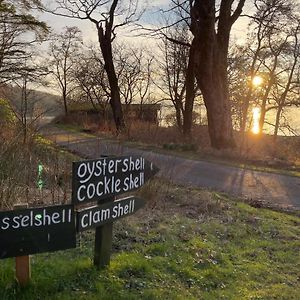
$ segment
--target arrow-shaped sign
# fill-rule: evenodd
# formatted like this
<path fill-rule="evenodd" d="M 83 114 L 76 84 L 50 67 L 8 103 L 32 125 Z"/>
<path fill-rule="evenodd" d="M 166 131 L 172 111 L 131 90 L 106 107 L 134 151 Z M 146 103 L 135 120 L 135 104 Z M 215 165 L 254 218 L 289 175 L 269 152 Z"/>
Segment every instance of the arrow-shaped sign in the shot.
<path fill-rule="evenodd" d="M 75 213 L 73 205 L 64 205 L 60 206 L 53 206 L 37 208 L 32 208 L 0 212 L 0 259 L 10 257 L 61 250 L 77 247 L 76 246 Z"/>
<path fill-rule="evenodd" d="M 97 201 L 116 195 L 128 192 L 140 188 L 145 182 L 159 171 L 154 165 L 146 160 L 142 157 L 132 156 L 127 157 L 108 157 L 95 160 L 88 160 L 73 163 L 72 192 L 72 202 L 75 204 L 80 204 L 93 201 Z"/>
<path fill-rule="evenodd" d="M 130 197 L 124 198 L 119 200 L 107 203 L 99 206 L 95 206 L 88 208 L 82 210 L 77 213 L 77 231 L 79 232 L 93 228 L 101 226 L 106 223 L 112 222 L 118 219 L 125 217 L 134 213 L 145 205 L 145 201 L 143 199 L 133 196 Z"/>

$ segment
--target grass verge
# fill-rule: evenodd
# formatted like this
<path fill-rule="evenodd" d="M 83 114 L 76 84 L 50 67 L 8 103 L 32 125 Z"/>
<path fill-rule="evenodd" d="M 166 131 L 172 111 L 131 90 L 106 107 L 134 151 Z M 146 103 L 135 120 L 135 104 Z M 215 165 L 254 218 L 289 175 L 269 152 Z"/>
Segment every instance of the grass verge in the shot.
<path fill-rule="evenodd" d="M 93 231 L 82 234 L 79 248 L 66 251 L 32 256 L 32 282 L 26 289 L 20 290 L 13 280 L 14 261 L 10 259 L 0 261 L 0 299 L 168 299 L 299 299 L 300 289 L 299 283 L 300 241 L 300 220 L 298 216 L 265 209 L 257 209 L 221 194 L 178 186 L 160 180 L 150 182 L 139 192 L 140 196 L 148 199 L 147 207 L 136 214 L 115 223 L 114 228 L 113 253 L 110 267 L 98 272 L 92 265 Z"/>

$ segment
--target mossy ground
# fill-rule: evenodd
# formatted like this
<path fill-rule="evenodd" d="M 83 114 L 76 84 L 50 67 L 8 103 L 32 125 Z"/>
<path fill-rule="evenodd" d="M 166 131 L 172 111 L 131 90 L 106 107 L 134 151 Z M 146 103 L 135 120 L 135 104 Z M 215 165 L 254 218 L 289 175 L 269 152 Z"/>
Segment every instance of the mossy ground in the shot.
<path fill-rule="evenodd" d="M 300 291 L 299 277 L 300 261 L 300 220 L 298 216 L 265 209 L 258 209 L 216 193 L 176 186 L 166 183 L 155 181 L 145 187 L 139 194 L 149 200 L 146 208 L 131 216 L 115 223 L 114 230 L 113 250 L 110 267 L 98 272 L 93 266 L 93 231 L 81 235 L 80 248 L 48 254 L 32 255 L 32 280 L 30 285 L 21 291 L 14 282 L 14 260 L 10 259 L 0 261 L 0 299 L 159 299 L 299 299 Z"/>

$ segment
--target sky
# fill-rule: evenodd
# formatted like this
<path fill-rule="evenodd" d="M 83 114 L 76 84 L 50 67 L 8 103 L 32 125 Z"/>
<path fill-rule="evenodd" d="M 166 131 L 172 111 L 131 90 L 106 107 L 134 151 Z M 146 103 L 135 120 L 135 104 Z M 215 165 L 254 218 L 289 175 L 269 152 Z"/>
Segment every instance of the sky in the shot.
<path fill-rule="evenodd" d="M 63 17 L 59 16 L 55 16 L 49 13 L 39 13 L 39 18 L 44 21 L 56 32 L 61 32 L 64 27 L 69 26 L 76 26 L 82 31 L 85 44 L 86 43 L 93 42 L 97 42 L 97 33 L 94 25 L 89 21 L 85 20 L 81 20 Z M 168 10 L 171 0 L 147 0 L 145 1 L 139 1 L 147 4 L 147 9 L 140 20 L 139 23 L 151 28 L 163 24 L 163 15 L 161 10 Z M 248 19 L 244 17 L 245 18 L 239 18 L 232 30 L 232 36 L 236 42 L 242 43 L 246 37 L 246 30 L 248 23 Z M 128 41 L 129 39 L 132 43 L 141 44 L 141 38 L 135 36 L 135 32 L 131 32 L 131 30 L 119 30 L 117 39 L 121 40 L 124 39 Z M 252 9 L 249 4 L 244 7 L 244 12 L 250 13 Z M 48 5 L 53 5 L 54 1 L 46 0 L 42 2 Z M 149 38 L 142 37 L 142 40 L 149 42 Z M 154 41 L 150 41 L 151 44 Z"/>
<path fill-rule="evenodd" d="M 39 13 L 39 18 L 44 21 L 56 32 L 61 32 L 65 26 L 77 26 L 82 32 L 83 39 L 85 44 L 97 43 L 97 34 L 95 25 L 88 21 L 57 16 L 47 13 Z M 152 28 L 161 24 L 163 24 L 163 18 L 161 10 L 168 10 L 169 8 L 170 0 L 147 0 L 139 2 L 147 5 L 147 10 L 139 21 L 142 24 L 146 27 Z M 123 29 L 117 33 L 117 41 L 122 42 L 129 43 L 133 46 L 143 46 L 144 48 L 151 49 L 152 53 L 159 55 L 158 54 L 157 40 L 143 36 L 137 36 L 136 32 L 127 29 Z M 250 19 L 242 17 L 237 20 L 232 29 L 231 36 L 233 42 L 241 44 L 246 40 L 247 27 Z M 296 119 L 293 115 L 292 120 L 293 126 L 297 128 L 300 132 L 300 123 L 299 113 L 299 109 L 297 109 Z M 246 4 L 242 13 L 249 14 L 253 14 L 253 7 L 250 3 L 250 1 L 246 1 Z M 43 3 L 53 5 L 54 1 L 52 0 L 44 0 Z M 129 0 L 122 0 L 125 1 Z"/>

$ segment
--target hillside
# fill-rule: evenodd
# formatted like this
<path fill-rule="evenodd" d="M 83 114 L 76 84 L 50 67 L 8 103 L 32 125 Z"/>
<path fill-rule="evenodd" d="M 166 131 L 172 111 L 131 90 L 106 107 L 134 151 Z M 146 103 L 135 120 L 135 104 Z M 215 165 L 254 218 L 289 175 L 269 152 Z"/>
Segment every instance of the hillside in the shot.
<path fill-rule="evenodd" d="M 62 113 L 62 107 L 60 103 L 60 96 L 49 93 L 35 90 L 28 90 L 28 116 L 31 117 L 34 111 L 44 112 L 46 116 L 56 116 Z M 4 98 L 8 99 L 19 112 L 22 106 L 22 89 L 18 87 L 14 86 L 5 87 L 2 92 Z"/>

